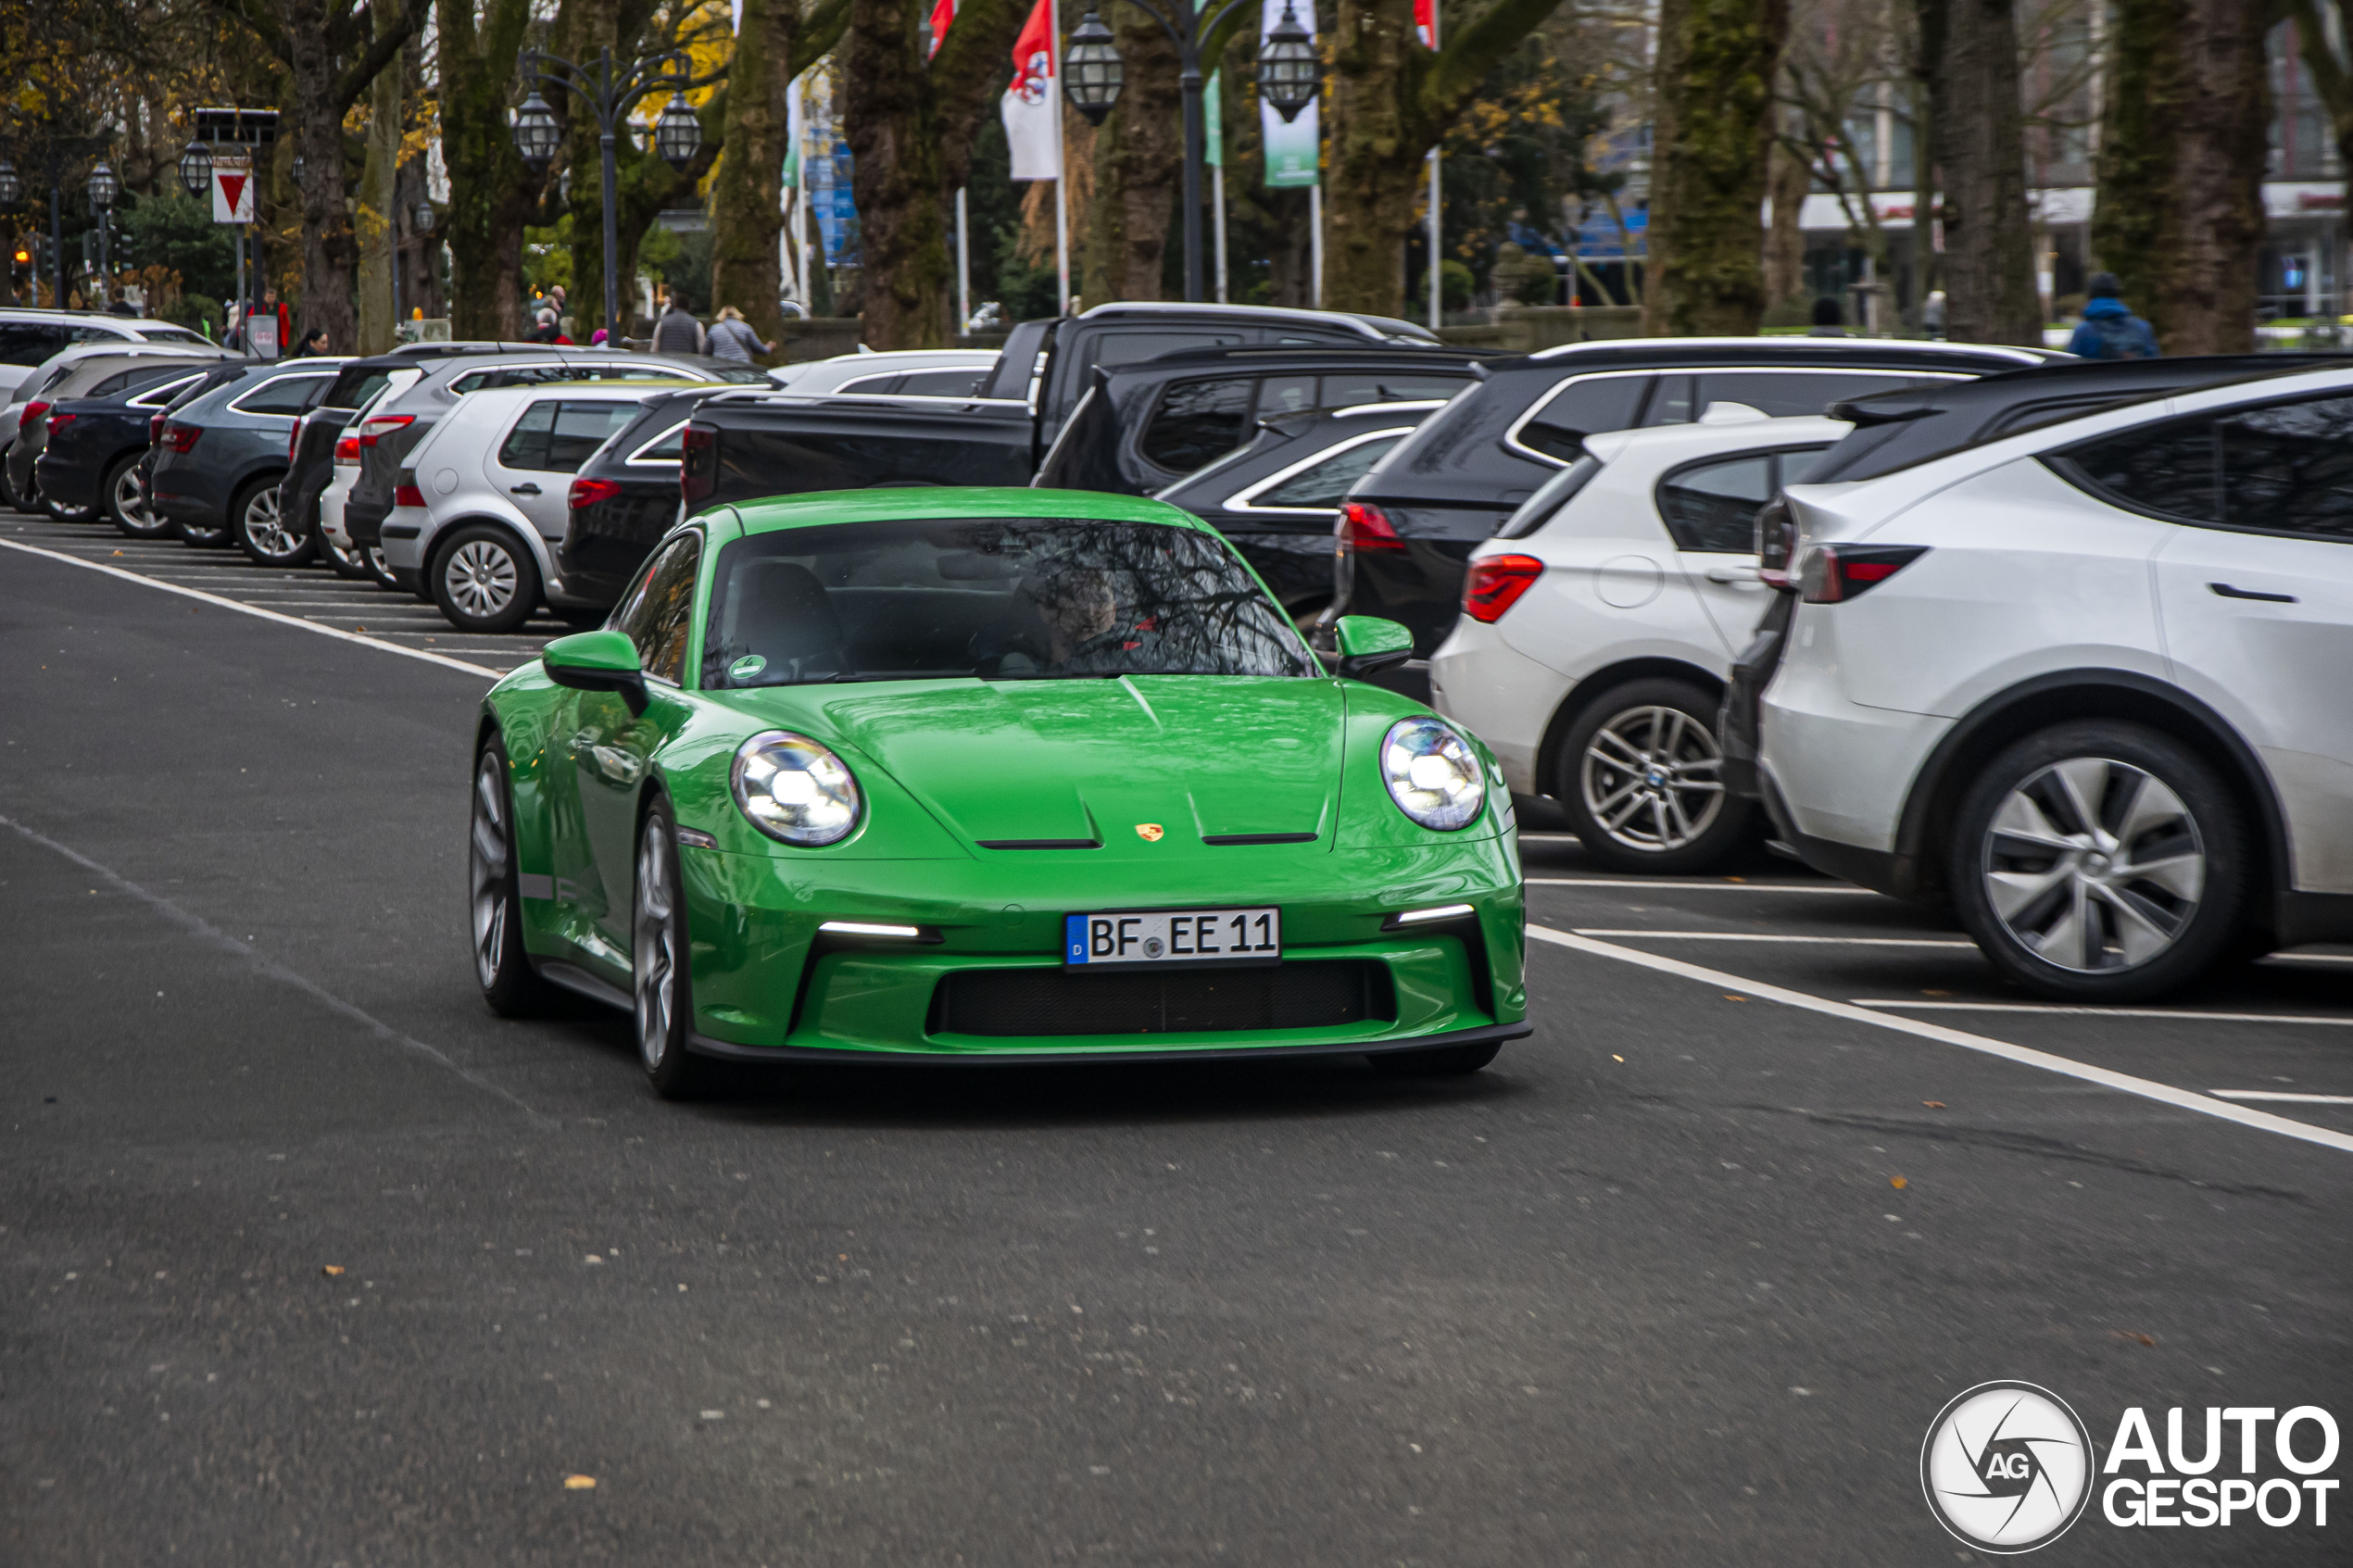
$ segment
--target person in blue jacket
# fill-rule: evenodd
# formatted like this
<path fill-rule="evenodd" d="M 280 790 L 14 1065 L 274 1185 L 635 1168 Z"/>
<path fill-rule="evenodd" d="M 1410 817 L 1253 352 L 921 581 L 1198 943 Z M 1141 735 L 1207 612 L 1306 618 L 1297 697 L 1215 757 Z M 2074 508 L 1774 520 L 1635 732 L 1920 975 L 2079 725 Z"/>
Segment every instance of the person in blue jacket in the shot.
<path fill-rule="evenodd" d="M 2068 351 L 2086 358 L 2113 360 L 2159 358 L 2160 351 L 2149 322 L 2133 313 L 2120 298 L 2120 283 L 2112 272 L 2101 271 L 2089 280 L 2082 321 L 2069 341 Z"/>

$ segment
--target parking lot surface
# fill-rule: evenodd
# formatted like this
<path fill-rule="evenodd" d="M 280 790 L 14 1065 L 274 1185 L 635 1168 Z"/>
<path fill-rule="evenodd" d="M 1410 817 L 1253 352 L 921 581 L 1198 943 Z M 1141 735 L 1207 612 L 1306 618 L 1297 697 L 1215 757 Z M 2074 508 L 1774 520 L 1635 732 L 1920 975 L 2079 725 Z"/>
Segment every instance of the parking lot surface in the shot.
<path fill-rule="evenodd" d="M 0 551 L 0 655 L 14 682 L 0 752 L 0 930 L 12 978 L 0 1232 L 0 1562 L 295 1563 L 1925 1563 L 1973 1560 L 1923 1506 L 1919 1457 L 1931 1417 L 1976 1383 L 2020 1378 L 2062 1395 L 2105 1450 L 2125 1410 L 2231 1406 L 2352 1408 L 2353 953 L 2285 953 L 2142 1010 L 2053 1010 L 2007 988 L 1954 928 L 1759 854 L 1736 878 L 1644 881 L 1593 872 L 1571 840 L 1527 835 L 1533 1035 L 1473 1079 L 1389 1080 L 1349 1061 L 943 1073 L 808 1067 L 736 1073 L 720 1099 L 675 1106 L 648 1094 L 617 1014 L 499 1022 L 479 1001 L 464 934 L 465 779 L 480 693 L 543 639 L 463 640 L 367 585 L 10 517 Z M 2149 1533 L 2106 1523 L 2096 1502 L 2051 1556 L 2093 1563 L 2341 1562 L 2343 1521 Z"/>

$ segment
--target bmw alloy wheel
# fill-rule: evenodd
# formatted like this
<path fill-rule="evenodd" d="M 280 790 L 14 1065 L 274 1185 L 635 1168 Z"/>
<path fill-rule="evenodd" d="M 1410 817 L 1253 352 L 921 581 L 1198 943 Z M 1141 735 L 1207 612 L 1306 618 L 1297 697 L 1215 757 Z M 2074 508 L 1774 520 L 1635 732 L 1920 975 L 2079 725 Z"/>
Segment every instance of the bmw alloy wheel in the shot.
<path fill-rule="evenodd" d="M 470 843 L 470 902 L 477 976 L 486 991 L 496 984 L 511 934 L 508 928 L 509 837 L 499 758 L 494 749 L 485 746 L 478 761 L 474 784 Z"/>
<path fill-rule="evenodd" d="M 518 569 L 510 553 L 488 539 L 473 539 L 465 542 L 450 554 L 443 568 L 444 585 L 451 600 L 466 615 L 485 620 L 497 616 L 513 602 L 517 590 Z"/>
<path fill-rule="evenodd" d="M 2208 855 L 2196 822 L 2176 790 L 2138 766 L 2109 759 L 2081 756 L 2045 766 L 2011 791 L 1995 811 L 1984 839 L 1981 871 L 1987 902 L 2007 934 L 2022 947 L 2055 967 L 2077 973 L 2113 972 L 2144 966 L 2171 949 L 2196 915 L 2208 876 Z"/>
<path fill-rule="evenodd" d="M 671 1042 L 677 954 L 673 914 L 669 836 L 660 817 L 654 817 L 640 836 L 633 926 L 635 1017 L 641 1055 L 648 1072 L 659 1071 Z"/>
<path fill-rule="evenodd" d="M 1661 854 L 1686 847 L 1705 834 L 1724 807 L 1724 789 L 1719 778 L 1720 752 L 1707 726 L 1671 706 L 1638 706 L 1614 715 L 1592 734 L 1579 767 L 1579 786 L 1585 809 L 1612 839 L 1630 849 Z"/>

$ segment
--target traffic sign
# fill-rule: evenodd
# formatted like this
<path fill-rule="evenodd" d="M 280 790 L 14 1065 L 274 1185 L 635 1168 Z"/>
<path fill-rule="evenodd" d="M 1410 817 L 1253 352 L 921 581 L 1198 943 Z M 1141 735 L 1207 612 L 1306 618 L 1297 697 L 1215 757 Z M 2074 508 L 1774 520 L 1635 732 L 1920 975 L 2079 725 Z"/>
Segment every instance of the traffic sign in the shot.
<path fill-rule="evenodd" d="M 249 162 L 227 162 L 217 157 L 211 167 L 213 220 L 217 223 L 242 224 L 254 222 L 255 218 L 255 182 Z"/>

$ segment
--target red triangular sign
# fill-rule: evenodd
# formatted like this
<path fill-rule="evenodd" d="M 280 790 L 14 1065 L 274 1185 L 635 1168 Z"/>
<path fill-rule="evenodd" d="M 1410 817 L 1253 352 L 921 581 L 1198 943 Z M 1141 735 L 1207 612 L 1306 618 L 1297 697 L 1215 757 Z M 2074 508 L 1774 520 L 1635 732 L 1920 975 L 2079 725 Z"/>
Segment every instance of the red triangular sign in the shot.
<path fill-rule="evenodd" d="M 243 191 L 249 175 L 221 173 L 219 178 L 227 207 L 233 212 L 241 209 Z"/>

